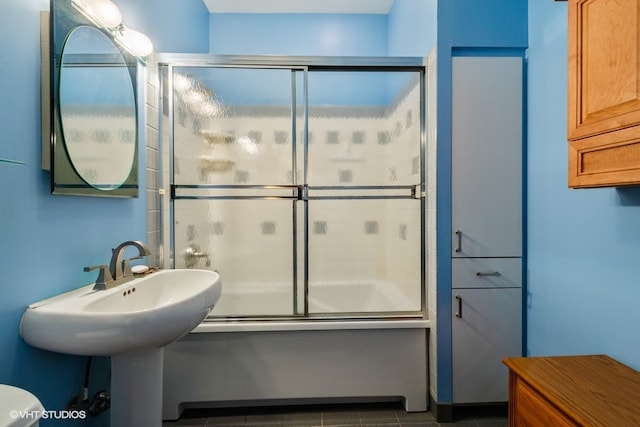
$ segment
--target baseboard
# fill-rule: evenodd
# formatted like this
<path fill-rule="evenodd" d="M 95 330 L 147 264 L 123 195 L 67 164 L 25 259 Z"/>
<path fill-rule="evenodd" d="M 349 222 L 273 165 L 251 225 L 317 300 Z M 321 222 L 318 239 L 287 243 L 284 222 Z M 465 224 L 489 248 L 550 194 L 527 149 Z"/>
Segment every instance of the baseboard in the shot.
<path fill-rule="evenodd" d="M 434 399 L 432 394 L 430 392 L 429 397 L 429 406 L 430 410 L 433 414 L 435 419 L 438 423 L 449 423 L 453 422 L 453 405 L 450 403 L 439 403 Z"/>
<path fill-rule="evenodd" d="M 465 418 L 478 418 L 501 417 L 507 417 L 508 413 L 508 402 L 496 402 L 494 403 L 468 404 L 453 404 L 453 414 L 454 420 Z"/>
<path fill-rule="evenodd" d="M 460 419 L 492 417 L 506 417 L 508 414 L 508 403 L 504 402 L 475 404 L 463 404 L 439 403 L 430 393 L 429 398 L 429 407 L 437 423 L 451 423 Z"/>

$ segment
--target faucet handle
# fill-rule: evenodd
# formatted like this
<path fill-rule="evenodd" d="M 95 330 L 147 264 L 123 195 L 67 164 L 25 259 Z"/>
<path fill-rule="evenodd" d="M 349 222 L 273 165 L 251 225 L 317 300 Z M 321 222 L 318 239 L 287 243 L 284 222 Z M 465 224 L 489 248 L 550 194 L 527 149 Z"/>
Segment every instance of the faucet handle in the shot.
<path fill-rule="evenodd" d="M 96 278 L 94 289 L 97 290 L 106 289 L 106 285 L 110 283 L 114 280 L 109 270 L 109 265 L 96 265 L 94 266 L 90 266 L 84 267 L 83 271 L 88 272 L 96 269 L 100 269 L 97 279 Z"/>
<path fill-rule="evenodd" d="M 206 252 L 202 252 L 199 245 L 196 243 L 191 243 L 184 249 L 183 256 L 185 263 L 186 268 L 191 268 L 195 267 L 199 259 L 204 258 L 205 260 L 205 264 L 208 268 L 211 264 L 211 259 L 210 255 Z"/>
<path fill-rule="evenodd" d="M 143 257 L 147 255 L 139 255 L 141 256 L 137 256 L 126 259 L 123 262 L 123 277 L 131 276 L 132 274 L 130 263 L 130 261 L 145 258 Z"/>

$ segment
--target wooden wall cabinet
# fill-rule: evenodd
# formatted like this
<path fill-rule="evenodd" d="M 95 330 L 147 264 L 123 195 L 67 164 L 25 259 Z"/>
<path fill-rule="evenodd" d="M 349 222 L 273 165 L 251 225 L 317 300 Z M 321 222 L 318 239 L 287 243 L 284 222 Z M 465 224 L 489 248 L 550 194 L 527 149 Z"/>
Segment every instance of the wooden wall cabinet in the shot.
<path fill-rule="evenodd" d="M 609 0 L 570 0 L 568 6 L 569 14 L 568 37 L 568 128 L 569 150 L 569 188 L 635 185 L 640 184 L 640 0 L 613 1 Z"/>

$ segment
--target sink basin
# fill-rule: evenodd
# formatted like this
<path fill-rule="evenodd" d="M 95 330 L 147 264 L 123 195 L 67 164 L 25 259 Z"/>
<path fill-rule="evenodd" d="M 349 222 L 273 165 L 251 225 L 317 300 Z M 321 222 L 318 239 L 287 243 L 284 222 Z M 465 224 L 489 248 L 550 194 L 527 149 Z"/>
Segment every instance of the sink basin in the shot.
<path fill-rule="evenodd" d="M 111 356 L 132 351 L 165 346 L 188 333 L 204 319 L 220 298 L 221 290 L 221 281 L 218 273 L 207 270 L 178 269 L 157 271 L 106 290 L 94 291 L 91 285 L 30 305 L 22 317 L 20 332 L 25 341 L 35 347 L 57 352 L 78 355 Z"/>
<path fill-rule="evenodd" d="M 162 426 L 163 347 L 185 335 L 198 325 L 207 315 L 220 298 L 222 284 L 218 273 L 207 270 L 177 269 L 156 271 L 106 290 L 94 290 L 92 284 L 28 306 L 22 318 L 20 332 L 25 341 L 35 347 L 62 353 L 92 356 L 111 356 L 111 406 L 110 415 L 112 427 Z"/>

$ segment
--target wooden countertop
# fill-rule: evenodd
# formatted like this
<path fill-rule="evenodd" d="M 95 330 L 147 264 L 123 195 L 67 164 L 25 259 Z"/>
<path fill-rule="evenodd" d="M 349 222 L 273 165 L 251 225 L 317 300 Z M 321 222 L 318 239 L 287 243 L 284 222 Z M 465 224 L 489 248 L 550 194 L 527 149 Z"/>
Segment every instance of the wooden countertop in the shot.
<path fill-rule="evenodd" d="M 640 372 L 633 369 L 605 355 L 580 356 L 526 357 L 504 359 L 504 363 L 518 376 L 580 425 L 609 427 L 640 426 Z"/>

